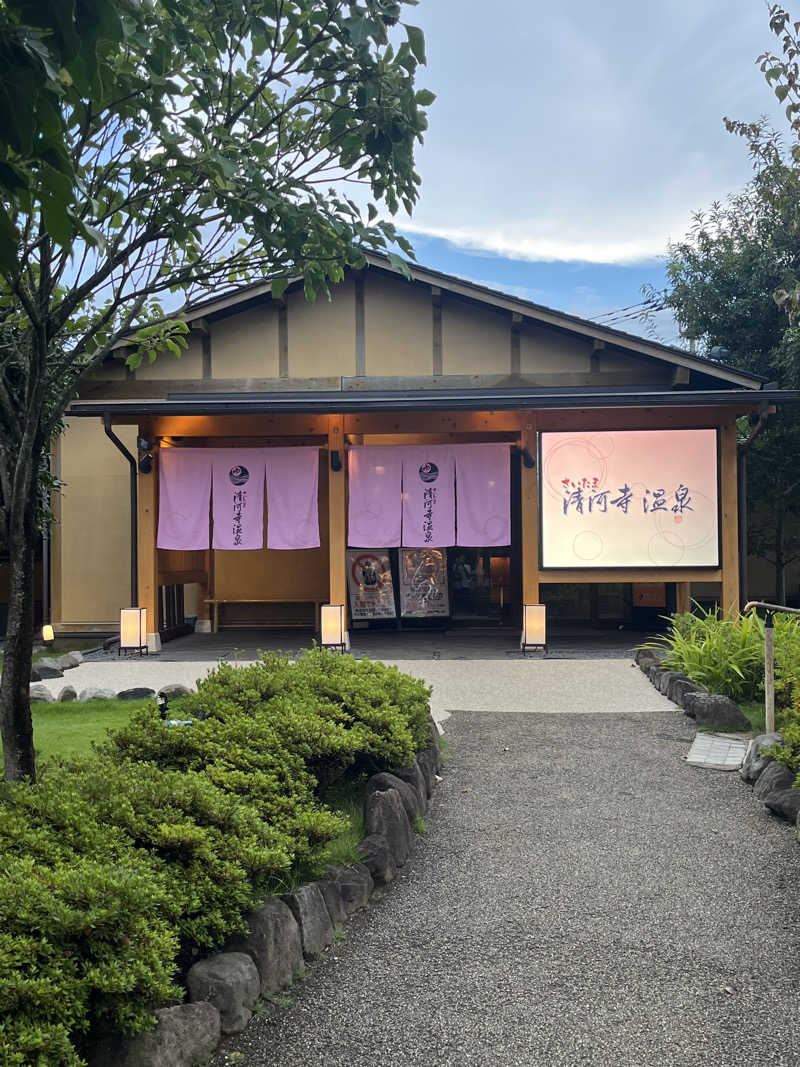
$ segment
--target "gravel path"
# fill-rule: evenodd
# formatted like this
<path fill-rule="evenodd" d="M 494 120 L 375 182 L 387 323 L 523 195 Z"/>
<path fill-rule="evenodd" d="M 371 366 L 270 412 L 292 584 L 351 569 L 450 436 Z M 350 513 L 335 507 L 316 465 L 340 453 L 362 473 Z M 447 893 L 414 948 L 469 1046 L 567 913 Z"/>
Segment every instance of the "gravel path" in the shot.
<path fill-rule="evenodd" d="M 675 710 L 643 714 L 557 715 L 454 712 L 446 728 L 452 754 L 416 855 L 385 898 L 353 921 L 339 941 L 290 992 L 291 1002 L 254 1019 L 244 1034 L 226 1042 L 214 1065 L 239 1062 L 246 1067 L 380 1067 L 391 1065 L 516 1065 L 622 1067 L 788 1067 L 800 1064 L 799 956 L 800 849 L 791 828 L 768 816 L 737 775 L 691 769 L 683 761 L 693 730 Z"/>

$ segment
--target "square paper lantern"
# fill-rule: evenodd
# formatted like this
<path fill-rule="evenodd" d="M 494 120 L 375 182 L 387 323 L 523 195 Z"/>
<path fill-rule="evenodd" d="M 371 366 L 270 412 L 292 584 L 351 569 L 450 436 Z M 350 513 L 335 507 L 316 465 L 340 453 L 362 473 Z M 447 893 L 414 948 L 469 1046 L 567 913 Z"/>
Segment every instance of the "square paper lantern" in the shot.
<path fill-rule="evenodd" d="M 42 640 L 45 645 L 52 645 L 55 639 L 53 626 L 50 624 L 45 624 L 42 629 Z"/>
<path fill-rule="evenodd" d="M 321 630 L 321 643 L 323 647 L 337 650 L 344 653 L 346 644 L 345 623 L 344 614 L 345 610 L 343 605 L 323 605 L 320 612 Z"/>
<path fill-rule="evenodd" d="M 530 648 L 546 649 L 546 607 L 540 604 L 532 605 L 526 603 L 523 607 L 523 626 L 521 640 L 521 648 L 524 654 Z"/>
<path fill-rule="evenodd" d="M 140 654 L 147 651 L 147 624 L 146 620 L 147 612 L 146 608 L 121 609 L 120 618 L 120 643 L 119 650 L 120 654 L 123 649 L 138 651 Z"/>

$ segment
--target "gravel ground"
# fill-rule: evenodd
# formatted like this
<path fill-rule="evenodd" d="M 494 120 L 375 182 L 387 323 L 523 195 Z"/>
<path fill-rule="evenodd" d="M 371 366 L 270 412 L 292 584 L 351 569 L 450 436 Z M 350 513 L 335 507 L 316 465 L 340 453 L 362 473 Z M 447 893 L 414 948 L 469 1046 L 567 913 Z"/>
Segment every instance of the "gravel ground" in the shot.
<path fill-rule="evenodd" d="M 694 731 L 674 709 L 643 714 L 557 715 L 454 712 L 447 728 L 451 757 L 415 856 L 385 898 L 351 922 L 344 935 L 290 992 L 290 1005 L 271 1006 L 215 1058 L 216 1067 L 235 1062 L 251 1067 L 381 1067 L 385 1065 L 517 1065 L 623 1067 L 785 1067 L 800 1064 L 798 921 L 800 850 L 791 827 L 768 816 L 737 775 L 693 769 L 682 761 Z"/>

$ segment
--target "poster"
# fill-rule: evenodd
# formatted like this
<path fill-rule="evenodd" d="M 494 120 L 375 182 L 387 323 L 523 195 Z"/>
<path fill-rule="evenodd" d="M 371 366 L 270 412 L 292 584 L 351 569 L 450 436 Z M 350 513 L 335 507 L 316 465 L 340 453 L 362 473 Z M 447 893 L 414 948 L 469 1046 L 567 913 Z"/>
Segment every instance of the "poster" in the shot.
<path fill-rule="evenodd" d="M 400 550 L 400 581 L 401 615 L 407 617 L 415 617 L 450 616 L 447 576 L 447 558 L 445 549 L 411 548 Z"/>
<path fill-rule="evenodd" d="M 540 435 L 541 471 L 541 560 L 542 568 L 719 567 L 719 526 L 717 438 L 715 429 L 592 432 L 544 432 Z"/>
<path fill-rule="evenodd" d="M 352 550 L 347 551 L 348 586 L 350 597 L 351 616 L 352 620 L 385 619 L 392 619 L 396 617 L 393 583 L 389 556 L 387 552 L 378 551 Z"/>

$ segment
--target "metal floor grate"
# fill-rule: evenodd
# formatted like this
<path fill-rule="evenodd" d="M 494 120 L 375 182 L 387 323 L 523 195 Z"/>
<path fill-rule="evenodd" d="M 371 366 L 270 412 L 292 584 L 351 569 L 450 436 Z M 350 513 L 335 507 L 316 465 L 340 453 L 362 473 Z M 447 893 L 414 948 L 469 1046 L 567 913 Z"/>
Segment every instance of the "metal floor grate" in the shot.
<path fill-rule="evenodd" d="M 740 768 L 746 755 L 749 741 L 720 734 L 698 733 L 693 741 L 686 759 L 690 765 L 712 769 L 732 771 Z"/>

